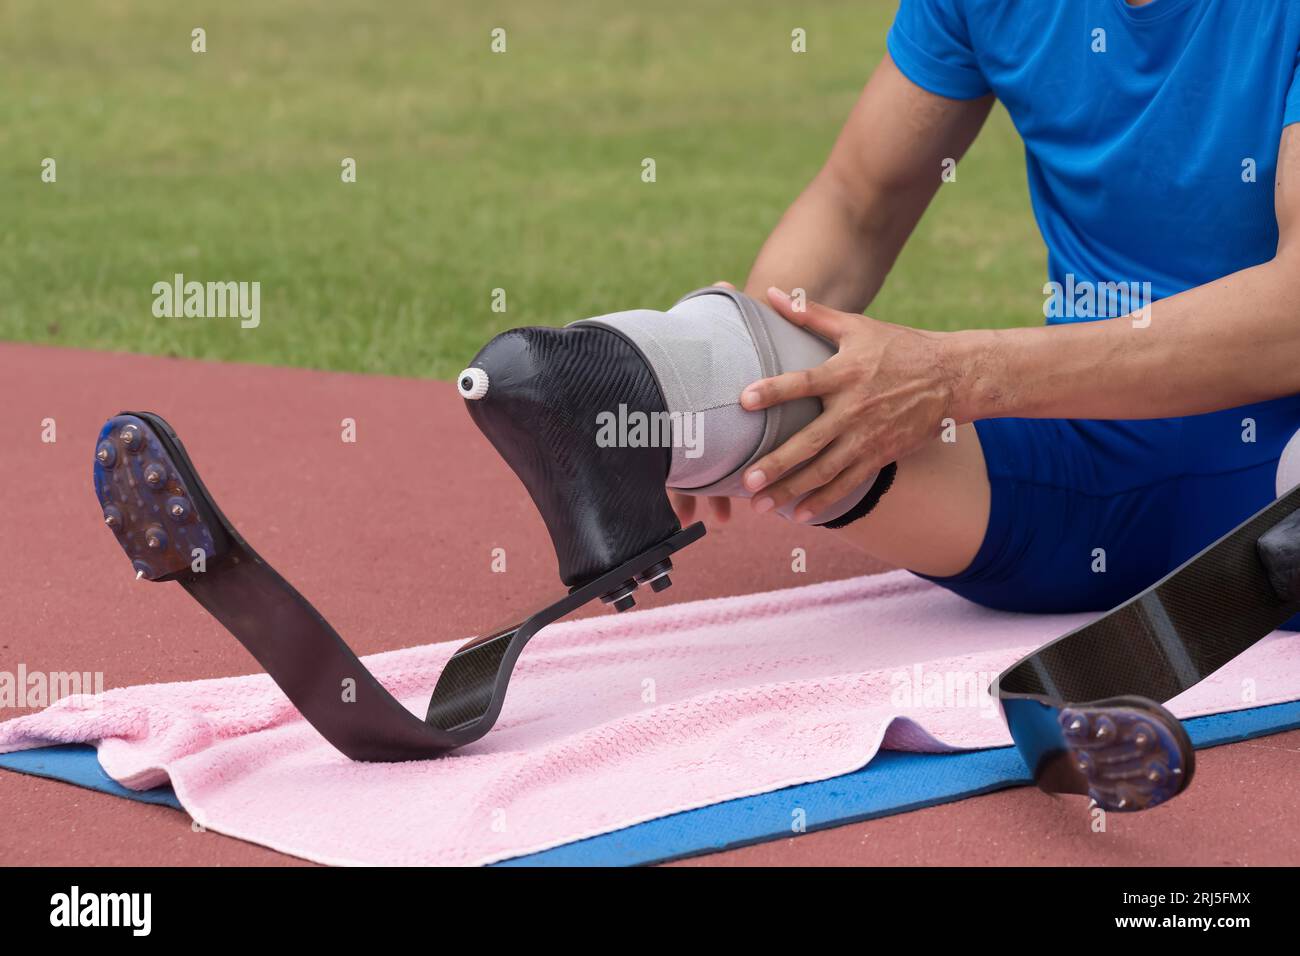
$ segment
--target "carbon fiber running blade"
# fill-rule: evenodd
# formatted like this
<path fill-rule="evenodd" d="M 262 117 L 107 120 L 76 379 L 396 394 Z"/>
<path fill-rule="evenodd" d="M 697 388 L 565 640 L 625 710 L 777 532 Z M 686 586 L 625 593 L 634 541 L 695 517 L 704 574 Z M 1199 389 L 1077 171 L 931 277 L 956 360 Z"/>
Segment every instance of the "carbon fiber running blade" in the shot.
<path fill-rule="evenodd" d="M 669 556 L 705 534 L 702 522 L 681 529 L 516 624 L 465 645 L 452 656 L 430 699 L 427 720 L 421 720 L 383 687 L 323 617 L 241 537 L 210 496 L 176 434 L 162 418 L 149 412 L 123 412 L 107 421 L 97 441 L 93 476 L 105 523 L 132 562 L 138 579 L 178 582 L 252 653 L 261 665 L 315 729 L 343 754 L 355 760 L 389 762 L 438 757 L 488 733 L 500 712 L 515 661 L 529 639 L 552 622 L 631 580 L 653 586 L 664 579 Z"/>
<path fill-rule="evenodd" d="M 362 761 L 397 761 L 437 756 L 462 743 L 440 729 L 428 726 L 387 692 L 316 609 L 247 544 L 213 501 L 174 431 L 161 417 L 147 412 L 125 412 L 107 420 L 97 445 L 93 480 L 108 526 L 131 559 L 138 576 L 153 581 L 176 580 L 245 646 L 310 723 L 343 754 Z"/>
<path fill-rule="evenodd" d="M 1097 620 L 1069 632 L 1013 665 L 998 678 L 995 688 L 1013 737 L 1040 787 L 1050 792 L 1087 793 L 1108 809 L 1143 809 L 1171 798 L 1187 786 L 1195 764 L 1191 744 L 1177 720 L 1160 705 L 1200 682 L 1300 612 L 1300 490 L 1297 486 L 1144 591 Z M 1156 748 L 1147 764 L 1126 766 L 1119 786 L 1118 763 L 1138 759 L 1122 738 L 1094 757 L 1095 743 L 1070 731 L 1076 725 L 1090 732 L 1131 729 L 1135 738 Z"/>

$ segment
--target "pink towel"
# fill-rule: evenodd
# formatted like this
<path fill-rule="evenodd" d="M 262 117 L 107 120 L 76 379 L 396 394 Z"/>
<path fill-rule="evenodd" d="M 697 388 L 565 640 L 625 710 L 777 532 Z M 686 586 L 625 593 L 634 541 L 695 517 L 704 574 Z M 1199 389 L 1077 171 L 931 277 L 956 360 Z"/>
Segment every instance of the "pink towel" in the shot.
<path fill-rule="evenodd" d="M 94 743 L 105 771 L 128 787 L 147 788 L 170 781 L 186 810 L 204 827 L 318 862 L 337 864 L 481 864 L 529 853 L 672 813 L 854 771 L 869 762 L 879 747 L 933 751 L 1007 745 L 1009 734 L 983 687 L 1020 655 L 1095 615 L 1033 616 L 987 611 L 902 572 L 768 593 L 690 603 L 560 624 L 535 637 L 521 657 L 499 724 L 486 738 L 441 760 L 386 765 L 351 763 L 322 741 L 264 675 L 112 689 L 88 707 L 68 701 L 0 725 L 0 752 L 58 743 Z M 1174 702 L 1172 710 L 1183 717 L 1279 702 L 1300 697 L 1300 641 L 1277 633 Z M 367 665 L 411 710 L 422 714 L 440 669 L 457 645 L 445 643 L 371 656 Z"/>

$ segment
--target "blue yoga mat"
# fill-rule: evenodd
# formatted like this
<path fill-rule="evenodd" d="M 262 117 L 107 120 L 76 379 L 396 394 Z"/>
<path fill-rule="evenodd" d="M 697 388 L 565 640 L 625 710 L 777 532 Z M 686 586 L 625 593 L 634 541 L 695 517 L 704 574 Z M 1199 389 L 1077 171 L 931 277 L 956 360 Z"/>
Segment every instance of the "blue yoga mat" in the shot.
<path fill-rule="evenodd" d="M 741 846 L 794 835 L 797 814 L 805 830 L 817 830 L 912 810 L 1032 782 L 1029 773 L 1014 747 L 948 754 L 922 754 L 882 751 L 863 769 L 842 776 L 687 811 L 497 864 L 503 866 L 602 866 L 646 864 Z M 58 746 L 0 755 L 0 768 L 51 778 L 143 802 L 181 808 L 170 786 L 141 792 L 123 788 L 104 773 L 91 746 Z M 1186 729 L 1199 749 L 1300 727 L 1300 701 L 1185 720 Z"/>
<path fill-rule="evenodd" d="M 98 761 L 95 748 L 87 745 L 59 745 L 30 750 L 0 754 L 0 767 L 27 774 L 59 780 L 94 790 L 142 802 L 183 809 L 170 786 L 164 786 L 144 791 L 131 790 L 120 785 L 104 772 Z"/>

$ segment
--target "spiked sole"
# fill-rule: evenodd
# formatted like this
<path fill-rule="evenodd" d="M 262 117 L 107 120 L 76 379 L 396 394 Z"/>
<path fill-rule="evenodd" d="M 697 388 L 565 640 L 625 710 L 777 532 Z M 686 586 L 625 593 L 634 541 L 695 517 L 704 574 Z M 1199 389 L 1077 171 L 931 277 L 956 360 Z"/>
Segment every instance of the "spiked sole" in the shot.
<path fill-rule="evenodd" d="M 103 512 L 104 522 L 130 559 L 137 577 L 160 582 L 203 567 L 218 554 L 219 545 L 225 542 L 225 534 L 204 505 L 195 478 L 164 436 L 139 415 L 123 413 L 108 420 L 101 430 L 96 449 L 93 473 L 95 490 Z"/>
<path fill-rule="evenodd" d="M 1059 721 L 1070 761 L 1081 776 L 1087 795 L 1106 810 L 1128 812 L 1148 809 L 1175 797 L 1191 782 L 1196 754 L 1182 725 L 1163 707 L 1139 698 L 1123 698 L 1061 709 Z"/>

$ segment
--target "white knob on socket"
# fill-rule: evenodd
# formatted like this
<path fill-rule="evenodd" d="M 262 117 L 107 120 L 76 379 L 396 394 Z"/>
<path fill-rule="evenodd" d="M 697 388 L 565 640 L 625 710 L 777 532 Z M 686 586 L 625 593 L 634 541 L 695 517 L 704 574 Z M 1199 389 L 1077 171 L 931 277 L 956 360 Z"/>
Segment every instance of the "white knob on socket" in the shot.
<path fill-rule="evenodd" d="M 471 367 L 461 372 L 457 379 L 458 391 L 464 399 L 474 401 L 482 399 L 487 393 L 489 388 L 489 379 L 485 370 L 479 368 Z"/>

